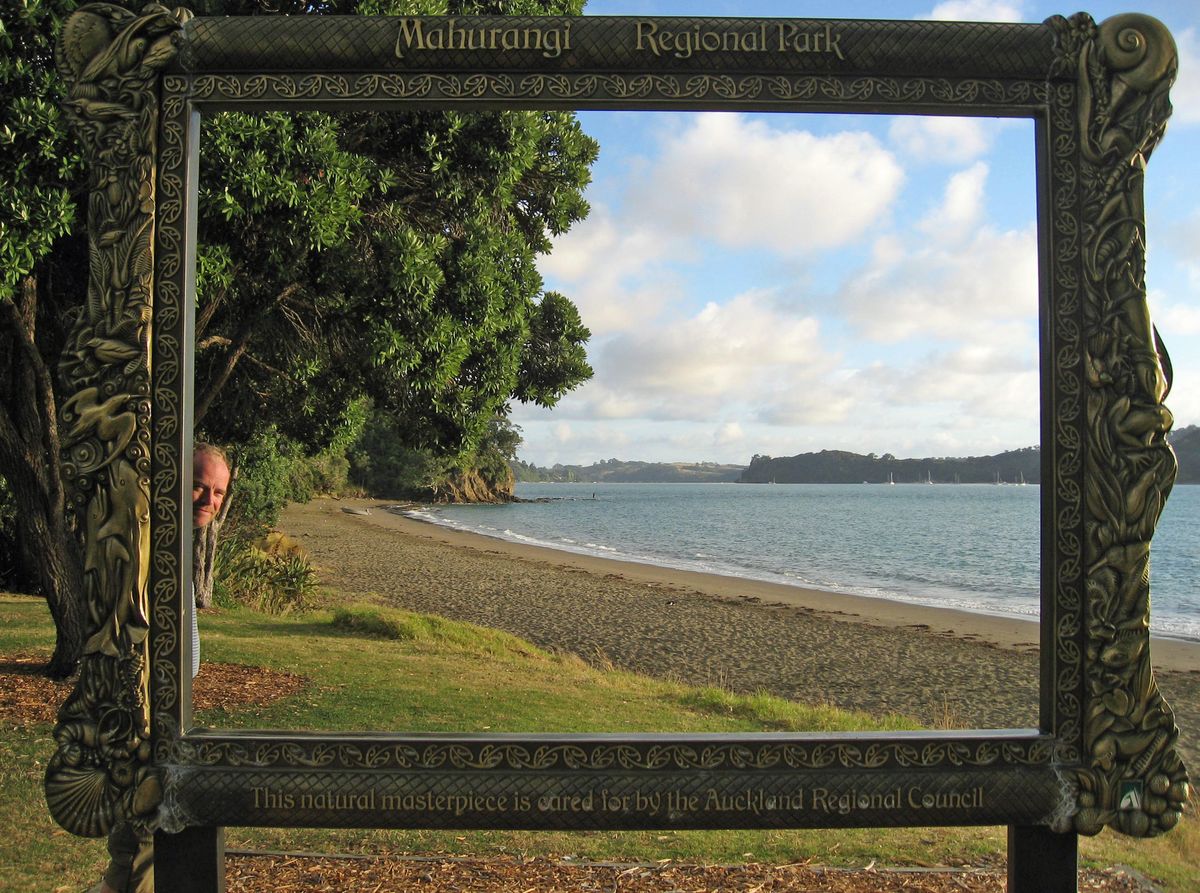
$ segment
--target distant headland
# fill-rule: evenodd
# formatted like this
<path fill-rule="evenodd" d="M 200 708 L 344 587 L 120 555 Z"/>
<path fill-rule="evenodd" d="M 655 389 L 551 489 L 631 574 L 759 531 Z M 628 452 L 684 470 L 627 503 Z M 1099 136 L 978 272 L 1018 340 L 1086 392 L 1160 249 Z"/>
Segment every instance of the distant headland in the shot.
<path fill-rule="evenodd" d="M 753 455 L 748 466 L 710 462 L 647 462 L 614 458 L 587 465 L 561 465 L 542 467 L 518 460 L 511 463 L 517 482 L 643 483 L 865 483 L 883 484 L 932 483 L 1040 484 L 1041 480 L 1041 450 L 1036 445 L 993 455 L 961 458 L 941 457 L 899 459 L 889 453 L 864 455 L 842 450 L 825 450 L 784 457 Z M 1200 483 L 1200 426 L 1191 425 L 1172 432 L 1169 439 L 1178 457 L 1180 468 L 1177 484 Z"/>

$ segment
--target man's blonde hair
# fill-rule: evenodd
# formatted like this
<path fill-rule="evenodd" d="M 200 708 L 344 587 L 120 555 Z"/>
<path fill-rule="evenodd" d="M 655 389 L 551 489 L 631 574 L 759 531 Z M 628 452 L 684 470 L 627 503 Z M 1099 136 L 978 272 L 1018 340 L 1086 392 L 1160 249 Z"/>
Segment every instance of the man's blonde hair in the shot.
<path fill-rule="evenodd" d="M 225 450 L 217 445 L 203 441 L 198 441 L 194 443 L 193 454 L 193 458 L 202 454 L 211 456 L 217 458 L 224 464 L 227 469 L 231 469 L 232 465 L 229 457 Z"/>

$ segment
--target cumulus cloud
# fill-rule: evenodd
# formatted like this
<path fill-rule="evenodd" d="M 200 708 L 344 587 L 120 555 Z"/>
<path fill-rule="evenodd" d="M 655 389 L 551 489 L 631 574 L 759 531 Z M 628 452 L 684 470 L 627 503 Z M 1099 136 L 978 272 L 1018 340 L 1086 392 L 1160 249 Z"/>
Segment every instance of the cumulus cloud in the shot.
<path fill-rule="evenodd" d="M 888 135 L 889 141 L 907 156 L 926 162 L 961 164 L 974 160 L 985 153 L 991 148 L 997 130 L 1010 122 L 987 119 L 932 116 L 896 116 L 890 126 Z"/>
<path fill-rule="evenodd" d="M 1007 22 L 1021 22 L 1026 19 L 1022 3 L 1005 0 L 947 0 L 937 5 L 928 15 L 919 18 L 944 21 Z"/>
<path fill-rule="evenodd" d="M 667 265 L 675 258 L 686 257 L 690 248 L 665 238 L 660 230 L 629 221 L 615 219 L 605 206 L 594 207 L 588 218 L 554 241 L 553 251 L 539 260 L 539 269 L 543 274 L 556 280 L 556 286 L 567 292 L 594 335 L 599 336 L 628 328 L 655 316 L 661 308 L 679 297 L 679 282 Z"/>
<path fill-rule="evenodd" d="M 1172 336 L 1200 336 L 1200 307 L 1187 305 L 1163 303 L 1155 315 L 1155 322 L 1161 332 L 1168 333 Z"/>
<path fill-rule="evenodd" d="M 1039 375 L 1036 352 L 1007 347 L 973 344 L 944 351 L 932 352 L 908 365 L 897 367 L 880 364 L 861 371 L 857 377 L 859 387 L 883 404 L 894 407 L 911 407 L 925 411 L 939 405 L 952 416 L 977 420 L 981 418 L 1036 418 L 1039 396 Z"/>
<path fill-rule="evenodd" d="M 674 324 L 630 330 L 609 338 L 592 356 L 598 374 L 580 393 L 579 411 L 588 417 L 712 421 L 730 405 L 753 406 L 776 399 L 779 394 L 793 388 L 805 389 L 837 364 L 821 343 L 817 320 L 782 312 L 770 293 L 746 292 L 724 303 L 710 302 L 697 313 Z M 734 437 L 738 429 L 726 425 L 720 436 Z"/>
<path fill-rule="evenodd" d="M 741 424 L 737 422 L 728 422 L 719 426 L 713 436 L 713 445 L 720 447 L 726 447 L 734 445 L 739 445 L 745 441 L 746 435 Z"/>
<path fill-rule="evenodd" d="M 1179 53 L 1179 73 L 1171 91 L 1171 100 L 1174 110 L 1169 124 L 1176 125 L 1192 125 L 1200 123 L 1200 36 L 1195 28 L 1188 28 L 1174 35 Z"/>
<path fill-rule="evenodd" d="M 904 171 L 892 155 L 872 134 L 846 131 L 822 137 L 807 132 L 774 129 L 765 122 L 736 114 L 705 114 L 693 118 L 681 133 L 668 137 L 658 158 L 632 191 L 639 218 L 650 219 L 678 234 L 709 238 L 726 247 L 763 247 L 788 255 L 799 255 L 843 245 L 860 235 L 884 215 L 897 196 L 904 179 Z"/>
<path fill-rule="evenodd" d="M 984 192 L 989 169 L 985 163 L 979 161 L 970 168 L 952 175 L 947 184 L 940 205 L 928 214 L 919 224 L 921 231 L 934 238 L 950 240 L 975 228 L 982 217 Z"/>
<path fill-rule="evenodd" d="M 980 224 L 987 166 L 977 164 L 949 179 L 940 205 L 917 224 L 917 238 L 904 239 L 896 235 L 878 241 L 869 263 L 846 282 L 837 296 L 849 319 L 866 337 L 883 342 L 896 342 L 919 336 L 953 339 L 968 337 L 986 343 L 1023 338 L 1024 321 L 1037 317 L 1037 268 L 1036 227 L 1032 224 L 1021 230 L 999 232 Z"/>

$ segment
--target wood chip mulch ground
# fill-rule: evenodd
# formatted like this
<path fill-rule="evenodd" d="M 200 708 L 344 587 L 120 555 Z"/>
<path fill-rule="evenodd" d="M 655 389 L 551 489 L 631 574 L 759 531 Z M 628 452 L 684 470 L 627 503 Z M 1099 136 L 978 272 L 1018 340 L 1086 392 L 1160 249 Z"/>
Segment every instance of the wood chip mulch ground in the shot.
<path fill-rule="evenodd" d="M 334 858 L 313 856 L 228 854 L 226 858 L 227 893 L 283 893 L 293 891 L 359 891 L 363 893 L 398 893 L 417 890 L 428 893 L 674 893 L 877 893 L 1001 893 L 1005 890 L 1004 869 L 970 870 L 936 870 L 836 869 L 805 865 L 765 865 L 709 866 L 671 862 L 631 865 L 569 862 L 546 858 Z M 1154 889 L 1127 872 L 1113 870 L 1080 872 L 1079 889 L 1088 893 L 1145 893 Z"/>
<path fill-rule="evenodd" d="M 58 709 L 73 689 L 76 680 L 52 681 L 40 674 L 49 660 L 46 654 L 20 654 L 16 655 L 0 655 L 0 721 L 17 726 L 56 722 Z M 193 706 L 196 711 L 218 707 L 263 706 L 303 690 L 310 683 L 307 678 L 299 675 L 242 665 L 205 662 L 193 684 Z"/>
<path fill-rule="evenodd" d="M 708 866 L 669 861 L 653 864 L 586 863 L 548 858 L 487 857 L 337 857 L 313 854 L 255 854 L 238 852 L 226 854 L 227 893 L 314 893 L 318 891 L 352 891 L 364 893 L 569 893 L 779 893 L 785 891 L 800 893 L 998 893 L 1005 890 L 1004 866 L 952 870 L 868 868 L 853 870 L 804 865 L 764 865 Z M 49 657 L 44 654 L 0 655 L 0 723 L 18 727 L 55 722 L 58 707 L 71 692 L 75 680 L 53 682 L 40 674 Z M 305 677 L 242 665 L 205 663 L 193 686 L 196 710 L 218 706 L 265 705 L 303 689 L 309 683 Z M 1155 888 L 1129 871 L 1113 869 L 1080 872 L 1078 888 L 1086 893 L 1151 893 Z"/>

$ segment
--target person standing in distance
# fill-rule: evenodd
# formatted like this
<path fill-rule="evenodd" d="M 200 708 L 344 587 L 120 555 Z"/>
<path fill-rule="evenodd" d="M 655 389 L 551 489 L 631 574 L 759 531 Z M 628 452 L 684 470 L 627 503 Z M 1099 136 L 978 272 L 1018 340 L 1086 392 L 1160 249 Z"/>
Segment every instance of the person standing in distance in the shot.
<path fill-rule="evenodd" d="M 110 863 L 100 883 L 90 889 L 87 893 L 154 893 L 153 868 L 153 836 L 139 837 L 129 824 L 121 824 L 114 828 L 108 838 Z M 229 488 L 231 477 L 229 462 L 223 450 L 211 444 L 197 443 L 193 453 L 192 513 L 194 530 L 205 527 L 218 516 Z M 192 655 L 192 677 L 199 672 L 199 637 L 194 603 L 191 611 Z"/>

